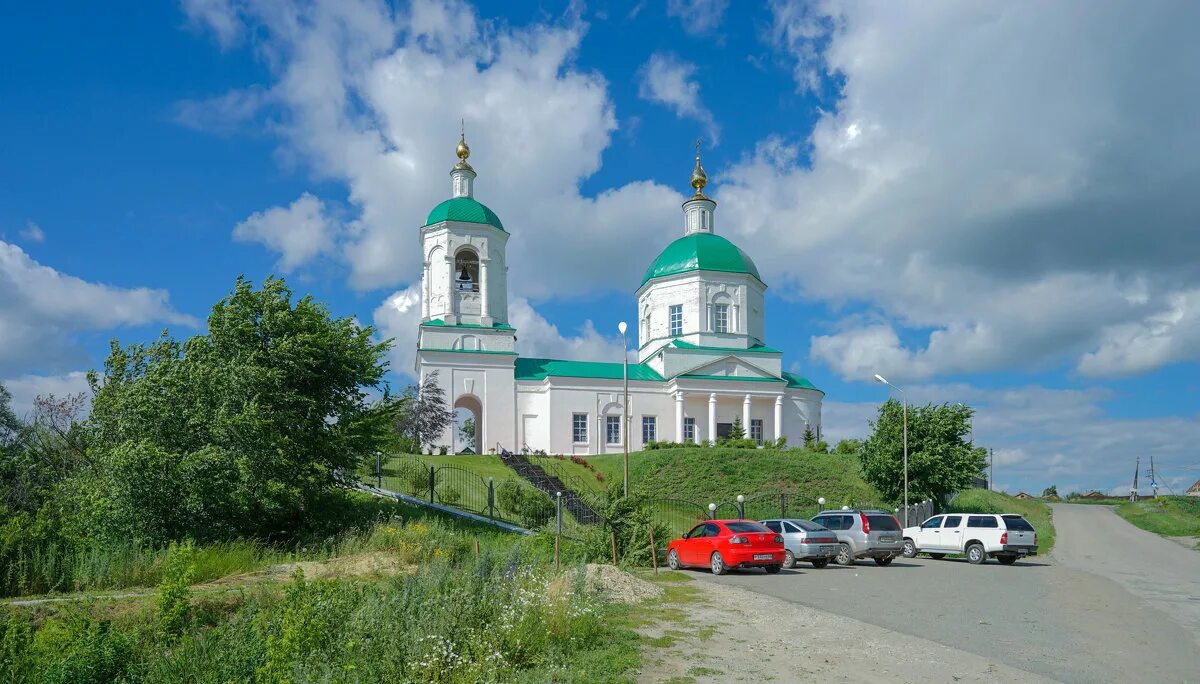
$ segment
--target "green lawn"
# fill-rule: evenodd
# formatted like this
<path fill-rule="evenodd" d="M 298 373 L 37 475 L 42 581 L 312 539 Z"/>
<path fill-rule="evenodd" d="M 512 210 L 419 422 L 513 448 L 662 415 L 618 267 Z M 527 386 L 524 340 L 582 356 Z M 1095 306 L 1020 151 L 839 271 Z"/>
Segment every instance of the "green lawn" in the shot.
<path fill-rule="evenodd" d="M 1144 499 L 1134 503 L 1126 501 L 1116 508 L 1116 512 L 1122 517 L 1139 528 L 1165 536 L 1200 536 L 1200 497 L 1161 497 L 1157 499 Z"/>
<path fill-rule="evenodd" d="M 968 512 L 1002 514 L 1007 513 L 1017 513 L 1025 517 L 1037 532 L 1038 552 L 1044 554 L 1050 551 L 1055 541 L 1055 531 L 1049 506 L 1040 500 L 1021 500 L 1003 493 L 979 489 L 972 489 L 961 492 L 946 508 L 946 512 Z"/>

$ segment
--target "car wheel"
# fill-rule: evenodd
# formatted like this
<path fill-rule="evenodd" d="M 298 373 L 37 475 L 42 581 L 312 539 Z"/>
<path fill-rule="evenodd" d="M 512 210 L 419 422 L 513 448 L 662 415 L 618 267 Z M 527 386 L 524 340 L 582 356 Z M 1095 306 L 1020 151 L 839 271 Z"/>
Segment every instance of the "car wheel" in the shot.
<path fill-rule="evenodd" d="M 776 574 L 780 572 L 783 566 L 780 565 L 769 565 L 764 567 L 767 574 Z"/>
<path fill-rule="evenodd" d="M 877 565 L 886 567 L 893 561 L 894 557 L 890 556 L 888 557 L 874 557 L 874 560 Z"/>
<path fill-rule="evenodd" d="M 829 563 L 829 558 L 821 558 L 819 559 L 815 559 L 811 561 L 814 568 L 821 569 L 827 567 Z"/>
<path fill-rule="evenodd" d="M 672 549 L 667 558 L 668 565 L 671 570 L 678 570 L 682 567 L 676 550 Z"/>
<path fill-rule="evenodd" d="M 1011 555 L 1004 555 L 1002 556 L 997 556 L 997 561 L 1004 565 L 1011 565 L 1015 563 L 1019 556 Z"/>
<path fill-rule="evenodd" d="M 728 572 L 728 568 L 724 562 L 723 558 L 719 552 L 714 552 L 711 557 L 710 562 L 711 570 L 714 575 L 723 575 Z"/>
<path fill-rule="evenodd" d="M 903 556 L 907 558 L 912 558 L 916 556 L 918 552 L 912 539 L 905 538 L 904 542 L 903 551 Z"/>
<path fill-rule="evenodd" d="M 972 544 L 966 548 L 966 554 L 968 561 L 972 564 L 982 564 L 986 559 L 986 555 L 984 547 L 979 544 Z"/>
<path fill-rule="evenodd" d="M 848 566 L 853 565 L 854 561 L 854 557 L 848 544 L 841 542 L 839 552 L 835 560 L 839 565 Z"/>
<path fill-rule="evenodd" d="M 789 569 L 795 568 L 796 564 L 796 560 L 792 551 L 786 549 L 785 554 L 785 558 L 783 566 Z"/>
<path fill-rule="evenodd" d="M 934 559 L 938 560 L 943 559 L 946 555 L 947 554 L 941 553 L 930 553 L 929 556 Z"/>

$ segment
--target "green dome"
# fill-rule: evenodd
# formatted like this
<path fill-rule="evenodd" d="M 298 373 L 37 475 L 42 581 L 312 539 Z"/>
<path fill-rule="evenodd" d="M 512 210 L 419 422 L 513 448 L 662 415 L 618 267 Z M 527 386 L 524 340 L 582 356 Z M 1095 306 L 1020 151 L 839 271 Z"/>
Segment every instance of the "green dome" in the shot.
<path fill-rule="evenodd" d="M 762 281 L 753 260 L 744 252 L 728 240 L 715 234 L 707 233 L 694 233 L 678 239 L 667 246 L 649 267 L 643 280 L 643 284 L 651 279 L 683 273 L 696 270 L 703 270 L 749 274 Z"/>
<path fill-rule="evenodd" d="M 432 209 L 425 225 L 430 225 L 444 221 L 456 221 L 486 224 L 504 231 L 503 226 L 498 216 L 490 209 L 471 197 L 455 197 L 442 202 Z"/>

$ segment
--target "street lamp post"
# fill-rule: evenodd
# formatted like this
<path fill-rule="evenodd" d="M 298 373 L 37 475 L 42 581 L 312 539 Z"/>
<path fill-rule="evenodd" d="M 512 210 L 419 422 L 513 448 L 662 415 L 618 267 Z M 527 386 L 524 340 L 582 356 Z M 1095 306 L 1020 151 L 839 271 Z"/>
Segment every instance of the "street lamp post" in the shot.
<path fill-rule="evenodd" d="M 907 430 L 907 404 L 906 395 L 903 390 L 888 382 L 885 378 L 878 374 L 875 374 L 875 379 L 879 382 L 888 386 L 897 391 L 902 395 L 903 409 L 903 424 L 904 496 L 904 526 L 908 527 L 909 523 L 908 492 L 908 453 Z"/>
<path fill-rule="evenodd" d="M 622 409 L 623 413 L 622 424 L 623 448 L 623 491 L 626 498 L 629 494 L 629 441 L 628 437 L 629 423 L 629 416 L 628 405 L 629 401 L 628 384 L 628 356 L 626 332 L 627 328 L 626 322 L 622 321 L 617 325 L 622 337 L 623 371 L 623 396 Z"/>

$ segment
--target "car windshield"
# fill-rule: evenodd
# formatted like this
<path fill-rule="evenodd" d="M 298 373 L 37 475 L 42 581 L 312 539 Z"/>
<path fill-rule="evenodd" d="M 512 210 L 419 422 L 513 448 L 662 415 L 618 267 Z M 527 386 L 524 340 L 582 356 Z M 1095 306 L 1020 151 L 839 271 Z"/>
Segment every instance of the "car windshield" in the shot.
<path fill-rule="evenodd" d="M 826 527 L 818 523 L 811 521 L 799 519 L 790 519 L 788 522 L 800 528 L 805 531 L 828 531 Z"/>
<path fill-rule="evenodd" d="M 872 530 L 889 531 L 899 531 L 900 528 L 895 519 L 889 515 L 869 515 L 868 519 Z"/>
<path fill-rule="evenodd" d="M 1004 515 L 1003 519 L 1006 525 L 1007 529 L 1019 531 L 1034 531 L 1034 528 L 1022 517 L 1018 515 Z"/>
<path fill-rule="evenodd" d="M 725 527 L 730 531 L 736 533 L 763 532 L 771 532 L 768 528 L 763 525 L 756 522 L 743 521 L 725 523 Z"/>

